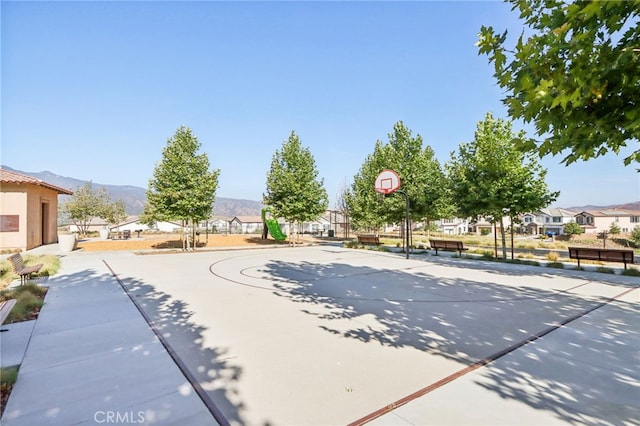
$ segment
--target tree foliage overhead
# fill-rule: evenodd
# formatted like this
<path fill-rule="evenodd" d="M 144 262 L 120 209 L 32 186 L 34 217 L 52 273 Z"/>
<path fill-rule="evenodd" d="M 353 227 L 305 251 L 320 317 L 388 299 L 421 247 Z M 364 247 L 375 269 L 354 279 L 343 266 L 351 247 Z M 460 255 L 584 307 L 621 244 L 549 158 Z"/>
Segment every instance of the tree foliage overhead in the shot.
<path fill-rule="evenodd" d="M 328 208 L 328 196 L 323 179 L 318 179 L 318 172 L 315 164 L 315 160 L 309 148 L 303 147 L 297 134 L 293 130 L 288 139 L 284 141 L 280 150 L 276 150 L 272 158 L 270 169 L 267 176 L 264 202 L 273 207 L 275 215 L 282 217 L 291 222 L 296 222 L 300 223 L 317 219 Z"/>
<path fill-rule="evenodd" d="M 190 222 L 194 224 L 211 216 L 218 184 L 219 170 L 209 171 L 210 164 L 206 153 L 199 154 L 200 144 L 197 137 L 193 135 L 190 128 L 182 126 L 177 129 L 175 134 L 167 140 L 167 144 L 162 153 L 162 161 L 156 165 L 154 172 L 147 191 L 147 205 L 145 211 L 145 217 L 149 220 L 179 220 L 186 224 Z"/>
<path fill-rule="evenodd" d="M 611 151 L 617 153 L 630 142 L 637 145 L 640 138 L 640 1 L 577 1 L 567 2 L 563 0 L 508 0 L 519 12 L 529 31 L 523 32 L 512 47 L 507 46 L 507 32 L 498 33 L 490 26 L 481 28 L 478 45 L 480 54 L 486 54 L 495 67 L 495 78 L 508 95 L 503 100 L 511 117 L 535 124 L 536 132 L 542 141 L 522 137 L 519 143 L 521 149 L 539 152 L 539 156 L 563 154 L 565 164 L 597 157 Z M 640 161 L 640 148 L 624 159 L 626 165 Z"/>
<path fill-rule="evenodd" d="M 424 145 L 421 135 L 412 136 L 411 130 L 406 127 L 401 120 L 394 125 L 393 132 L 388 135 L 389 142 L 385 144 L 378 140 L 375 144 L 373 153 L 368 155 L 355 178 L 348 198 L 349 209 L 354 223 L 357 227 L 376 229 L 385 223 L 399 223 L 405 220 L 405 201 L 403 197 L 392 195 L 383 197 L 375 192 L 374 183 L 379 173 L 386 169 L 394 170 L 400 178 L 401 190 L 407 194 L 410 201 L 410 215 L 412 220 L 433 219 L 446 215 L 446 186 L 444 182 L 444 174 L 432 148 Z"/>

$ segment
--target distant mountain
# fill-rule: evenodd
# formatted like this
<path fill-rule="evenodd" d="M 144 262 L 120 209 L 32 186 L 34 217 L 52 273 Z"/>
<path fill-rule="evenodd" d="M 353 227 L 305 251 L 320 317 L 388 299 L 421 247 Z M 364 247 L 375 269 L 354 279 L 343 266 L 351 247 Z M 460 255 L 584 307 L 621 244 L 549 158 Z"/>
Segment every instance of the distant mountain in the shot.
<path fill-rule="evenodd" d="M 139 215 L 143 211 L 146 199 L 146 189 L 140 187 L 124 185 L 111 185 L 92 182 L 93 188 L 96 189 L 104 188 L 110 196 L 112 200 L 121 200 L 125 203 L 127 215 Z M 241 216 L 256 216 L 260 214 L 263 204 L 257 201 L 219 197 L 216 197 L 213 214 L 217 216 L 224 216 L 228 217 Z M 37 178 L 54 185 L 60 187 L 73 190 L 85 185 L 88 181 L 63 176 L 55 174 L 49 171 L 35 172 L 26 172 L 3 165 L 2 168 L 19 173 Z M 63 202 L 70 196 L 60 196 L 60 201 Z"/>
<path fill-rule="evenodd" d="M 636 201 L 638 202 L 633 202 L 629 203 L 614 205 L 599 206 L 595 205 L 589 205 L 573 207 L 567 208 L 570 210 L 579 212 L 586 211 L 597 211 L 615 209 L 619 210 L 623 210 L 640 211 L 640 201 Z"/>

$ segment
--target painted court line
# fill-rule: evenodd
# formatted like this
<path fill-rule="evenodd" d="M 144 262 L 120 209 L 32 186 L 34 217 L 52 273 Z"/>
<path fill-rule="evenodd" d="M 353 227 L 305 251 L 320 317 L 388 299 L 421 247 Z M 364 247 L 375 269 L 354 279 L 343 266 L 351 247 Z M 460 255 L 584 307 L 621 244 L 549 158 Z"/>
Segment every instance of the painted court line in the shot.
<path fill-rule="evenodd" d="M 639 288 L 640 287 L 632 287 L 620 293 L 607 299 L 593 307 L 568 318 L 557 324 L 550 327 L 535 335 L 531 336 L 484 359 L 476 362 L 417 391 L 367 415 L 353 422 L 349 423 L 349 426 L 360 426 L 372 421 L 400 407 L 441 387 L 471 372 L 491 363 L 504 356 L 580 318 L 585 316 L 598 309 Z"/>

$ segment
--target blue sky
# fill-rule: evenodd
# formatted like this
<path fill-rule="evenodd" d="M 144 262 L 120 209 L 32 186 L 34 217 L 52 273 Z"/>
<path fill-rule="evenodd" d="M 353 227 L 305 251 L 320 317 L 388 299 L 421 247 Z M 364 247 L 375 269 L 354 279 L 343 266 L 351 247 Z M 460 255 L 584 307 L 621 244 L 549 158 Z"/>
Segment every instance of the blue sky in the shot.
<path fill-rule="evenodd" d="M 400 120 L 434 149 L 442 165 L 460 143 L 472 141 L 477 122 L 488 112 L 505 118 L 501 89 L 496 86 L 487 57 L 478 55 L 475 44 L 481 24 L 510 29 L 515 36 L 521 31 L 516 15 L 504 2 L 208 2 L 29 2 L 1 1 L 2 42 L 2 118 L 0 163 L 26 171 L 48 170 L 56 174 L 108 184 L 146 186 L 169 138 L 181 124 L 192 127 L 213 167 L 221 170 L 217 196 L 261 201 L 272 156 L 294 129 L 313 154 L 333 205 L 342 187 L 349 184 L 378 139 L 386 142 L 395 122 Z M 616 204 L 640 200 L 640 176 L 633 167 L 623 167 L 622 154 L 564 167 L 557 156 L 540 161 L 548 170 L 549 189 L 562 191 L 556 206 Z"/>

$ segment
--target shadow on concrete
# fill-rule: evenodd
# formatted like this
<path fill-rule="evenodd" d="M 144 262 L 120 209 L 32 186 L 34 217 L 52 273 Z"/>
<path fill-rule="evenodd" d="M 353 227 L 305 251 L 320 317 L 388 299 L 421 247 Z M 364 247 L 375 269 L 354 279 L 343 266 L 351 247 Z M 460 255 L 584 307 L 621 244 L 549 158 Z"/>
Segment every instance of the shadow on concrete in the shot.
<path fill-rule="evenodd" d="M 232 364 L 227 358 L 227 350 L 223 348 L 210 348 L 203 345 L 203 333 L 206 328 L 191 321 L 192 313 L 186 304 L 179 300 L 173 300 L 171 296 L 155 289 L 154 285 L 129 278 L 123 278 L 122 281 L 127 290 L 136 301 L 152 324 L 159 332 L 188 369 L 190 373 L 197 381 L 217 408 L 230 424 L 244 424 L 241 413 L 244 407 L 243 402 L 238 402 L 237 391 L 232 384 L 238 381 L 242 373 L 242 369 Z"/>
<path fill-rule="evenodd" d="M 432 275 L 423 268 L 400 270 L 375 269 L 370 267 L 357 267 L 344 263 L 317 264 L 309 262 L 291 262 L 273 261 L 266 264 L 262 271 L 274 277 L 275 294 L 302 305 L 302 311 L 324 320 L 323 329 L 330 333 L 365 342 L 374 342 L 394 348 L 409 347 L 457 361 L 468 365 L 488 357 L 546 330 L 551 326 L 602 304 L 603 298 L 582 296 L 565 292 L 518 286 L 518 280 L 524 274 L 535 275 L 530 266 L 528 270 L 501 268 L 498 272 L 475 262 L 456 262 L 456 266 L 513 276 L 513 286 Z M 505 398 L 514 398 L 536 408 L 551 410 L 563 421 L 585 424 L 634 424 L 639 416 L 637 400 L 638 366 L 637 352 L 628 346 L 639 343 L 637 307 L 631 303 L 617 302 L 606 307 L 616 315 L 602 317 L 602 322 L 593 325 L 593 331 L 603 343 L 591 346 L 589 339 L 579 340 L 580 344 L 561 342 L 561 359 L 543 354 L 531 357 L 531 365 L 522 366 L 512 363 L 504 370 L 491 368 L 490 381 L 482 385 Z M 572 360 L 576 355 L 597 348 L 605 364 L 619 366 L 619 370 L 608 378 L 618 394 L 629 395 L 629 402 L 619 404 L 613 411 L 595 403 L 606 389 L 598 389 L 603 383 L 589 383 L 590 369 L 601 368 Z M 549 363 L 559 363 L 554 369 Z M 621 292 L 628 286 L 620 285 Z"/>

